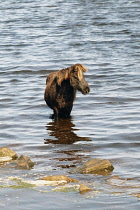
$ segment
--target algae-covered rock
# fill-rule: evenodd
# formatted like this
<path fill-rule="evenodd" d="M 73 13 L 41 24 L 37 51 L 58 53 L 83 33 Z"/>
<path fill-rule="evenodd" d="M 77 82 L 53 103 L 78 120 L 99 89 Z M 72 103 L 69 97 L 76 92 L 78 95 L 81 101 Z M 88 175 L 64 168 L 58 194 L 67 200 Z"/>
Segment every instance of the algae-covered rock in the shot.
<path fill-rule="evenodd" d="M 18 166 L 19 167 L 23 168 L 24 169 L 31 169 L 34 165 L 34 164 L 30 159 L 28 156 L 21 155 L 15 162 Z"/>
<path fill-rule="evenodd" d="M 20 178 L 16 178 L 10 177 L 8 178 L 10 179 L 2 182 L 1 181 L 0 188 L 10 188 L 17 189 L 28 188 L 32 188 L 37 186 L 35 185 L 24 181 Z"/>
<path fill-rule="evenodd" d="M 78 192 L 79 190 L 79 183 L 78 185 L 76 184 L 67 184 L 63 186 L 61 185 L 62 186 L 58 186 L 52 189 L 52 191 L 61 192 L 69 193 L 70 192 Z"/>
<path fill-rule="evenodd" d="M 90 160 L 85 163 L 81 166 L 76 167 L 71 173 L 75 173 L 90 174 L 90 173 L 93 174 L 91 173 L 96 174 L 105 174 L 110 172 L 113 171 L 114 167 L 112 165 L 109 160 L 105 159 L 103 160 L 95 158 L 95 159 Z"/>
<path fill-rule="evenodd" d="M 0 147 L 0 162 L 6 161 L 13 160 L 17 158 L 18 158 L 18 156 L 13 150 L 6 147 Z"/>
<path fill-rule="evenodd" d="M 66 183 L 73 182 L 79 182 L 77 180 L 73 179 L 70 178 L 64 175 L 53 175 L 55 176 L 51 175 L 53 176 L 47 176 L 43 178 L 43 180 L 50 181 L 65 181 Z"/>
<path fill-rule="evenodd" d="M 79 191 L 81 194 L 86 194 L 84 193 L 88 192 L 93 190 L 83 184 L 80 184 Z"/>

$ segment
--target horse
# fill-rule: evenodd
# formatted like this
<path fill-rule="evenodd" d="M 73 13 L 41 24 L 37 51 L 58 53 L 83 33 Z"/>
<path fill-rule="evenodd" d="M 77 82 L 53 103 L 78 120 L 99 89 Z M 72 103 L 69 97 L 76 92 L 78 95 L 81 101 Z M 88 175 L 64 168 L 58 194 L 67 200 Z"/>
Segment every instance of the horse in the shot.
<path fill-rule="evenodd" d="M 67 68 L 54 72 L 50 73 L 47 77 L 46 82 L 46 86 L 44 96 L 44 101 L 45 99 L 47 105 L 53 110 L 54 116 L 55 119 L 62 118 L 69 118 L 73 107 L 73 103 L 76 97 L 76 91 L 80 91 L 81 93 L 85 95 L 89 93 L 90 92 L 90 88 L 84 77 L 83 73 L 88 71 L 87 70 L 87 69 L 84 65 L 80 64 L 76 64 Z"/>

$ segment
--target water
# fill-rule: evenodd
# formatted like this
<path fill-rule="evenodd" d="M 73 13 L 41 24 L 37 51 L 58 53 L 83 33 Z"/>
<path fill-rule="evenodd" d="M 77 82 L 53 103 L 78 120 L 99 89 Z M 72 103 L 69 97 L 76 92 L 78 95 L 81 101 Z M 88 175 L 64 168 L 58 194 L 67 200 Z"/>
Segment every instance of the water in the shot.
<path fill-rule="evenodd" d="M 1 123 L 0 136 L 0 146 L 6 146 L 16 151 L 18 155 L 24 154 L 30 157 L 32 161 L 36 163 L 32 170 L 24 170 L 14 169 L 8 165 L 1 166 L 0 175 L 1 182 L 7 181 L 9 176 L 33 180 L 42 176 L 59 174 L 68 175 L 91 187 L 93 191 L 85 195 L 81 195 L 77 192 L 53 192 L 51 188 L 31 189 L 14 189 L 6 187 L 0 189 L 0 207 L 6 209 L 56 209 L 126 209 L 140 209 L 139 197 L 140 191 L 139 183 L 140 179 L 140 157 L 139 153 L 140 127 L 140 70 L 139 58 L 140 48 L 140 21 L 139 17 L 140 3 L 136 0 L 108 0 L 104 1 L 78 0 L 65 1 L 52 0 L 48 1 L 42 0 L 22 0 L 17 1 L 9 0 L 0 0 L 0 15 L 0 90 L 0 106 L 1 110 L 0 119 Z M 85 77 L 91 88 L 90 94 L 85 96 L 78 92 L 71 115 L 71 119 L 54 122 L 50 117 L 52 110 L 47 107 L 43 98 L 46 77 L 49 73 L 69 66 L 79 62 L 89 69 Z M 95 175 L 69 175 L 70 169 L 92 158 L 109 159 L 115 168 L 113 172 L 107 176 Z M 111 184 L 106 181 L 114 175 L 118 175 L 122 180 L 117 180 L 116 184 L 111 179 Z"/>

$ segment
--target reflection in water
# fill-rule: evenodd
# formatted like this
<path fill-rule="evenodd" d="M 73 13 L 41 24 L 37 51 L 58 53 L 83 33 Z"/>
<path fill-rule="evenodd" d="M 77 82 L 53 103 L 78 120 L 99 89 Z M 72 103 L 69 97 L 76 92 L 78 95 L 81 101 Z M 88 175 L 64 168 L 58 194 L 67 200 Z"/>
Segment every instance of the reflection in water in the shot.
<path fill-rule="evenodd" d="M 89 154 L 89 151 L 86 151 L 88 146 L 87 143 L 85 147 L 85 145 L 81 143 L 79 149 L 79 145 L 73 143 L 75 143 L 79 141 L 91 141 L 86 137 L 79 137 L 74 131 L 79 130 L 75 128 L 74 129 L 75 125 L 72 123 L 71 119 L 60 119 L 57 121 L 53 121 L 49 123 L 48 123 L 46 127 L 49 132 L 50 139 L 45 139 L 45 144 L 53 144 L 57 145 L 53 148 L 53 155 L 51 160 L 54 160 L 55 162 L 55 169 L 56 167 L 65 168 L 69 168 L 74 167 L 78 164 L 79 165 L 83 160 L 88 158 L 87 153 L 88 152 Z M 64 144 L 64 146 L 62 146 L 59 145 Z"/>
<path fill-rule="evenodd" d="M 46 125 L 48 132 L 49 130 L 49 136 L 54 137 L 56 138 L 54 139 L 45 139 L 45 143 L 60 144 L 72 144 L 78 141 L 91 141 L 86 137 L 79 137 L 73 132 L 79 129 L 74 129 L 75 125 L 71 122 L 71 119 L 60 119 L 57 121 L 55 121 L 48 123 L 47 127 Z"/>

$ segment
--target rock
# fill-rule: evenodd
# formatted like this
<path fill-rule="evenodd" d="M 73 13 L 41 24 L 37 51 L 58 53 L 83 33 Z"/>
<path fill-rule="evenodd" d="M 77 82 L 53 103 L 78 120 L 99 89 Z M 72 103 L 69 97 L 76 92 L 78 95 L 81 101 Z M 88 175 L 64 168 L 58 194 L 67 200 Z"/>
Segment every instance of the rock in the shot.
<path fill-rule="evenodd" d="M 136 192 L 137 188 L 139 193 L 140 185 L 139 179 L 135 178 L 121 178 L 117 175 L 115 175 L 111 177 L 106 180 L 106 183 L 112 186 L 113 187 L 119 187 L 121 189 L 122 187 L 123 191 L 125 189 L 129 189 L 129 194 L 133 188 L 134 191 L 134 188 Z"/>
<path fill-rule="evenodd" d="M 118 175 L 114 175 L 112 176 L 105 181 L 110 182 L 112 180 L 121 180 L 121 179 Z"/>
<path fill-rule="evenodd" d="M 18 158 L 18 155 L 12 150 L 6 147 L 0 147 L 0 162 L 15 160 L 15 161 L 13 162 L 15 163 L 20 167 L 25 169 L 29 169 L 33 167 L 34 165 L 34 164 L 30 159 L 29 157 L 22 155 Z M 18 159 L 16 160 L 14 159 Z"/>
<path fill-rule="evenodd" d="M 64 193 L 73 192 L 78 192 L 79 190 L 79 184 L 75 185 L 77 184 L 67 184 L 63 186 L 61 185 L 60 187 L 60 185 L 55 187 L 55 188 L 52 189 L 52 191 L 59 192 L 66 192 Z"/>
<path fill-rule="evenodd" d="M 19 167 L 26 169 L 31 169 L 34 165 L 34 164 L 30 159 L 28 156 L 21 155 L 15 162 Z"/>
<path fill-rule="evenodd" d="M 73 179 L 70 178 L 64 175 L 56 175 L 52 176 L 47 176 L 43 178 L 43 180 L 50 181 L 58 181 L 56 182 L 61 181 L 65 181 L 66 183 L 73 182 L 79 182 L 77 180 Z"/>
<path fill-rule="evenodd" d="M 106 174 L 112 171 L 113 171 L 114 167 L 112 165 L 109 160 L 105 159 L 103 160 L 95 158 L 95 159 L 90 160 L 85 163 L 84 164 L 84 165 L 76 167 L 71 173 L 75 173 L 88 174 Z"/>
<path fill-rule="evenodd" d="M 88 187 L 82 184 L 80 184 L 79 191 L 81 194 L 86 194 L 84 193 L 88 192 L 93 190 Z"/>
<path fill-rule="evenodd" d="M 13 150 L 6 147 L 0 147 L 0 161 L 6 161 L 13 160 L 18 158 L 18 156 Z"/>
<path fill-rule="evenodd" d="M 140 194 L 138 194 L 134 195 L 138 198 L 140 198 Z"/>

